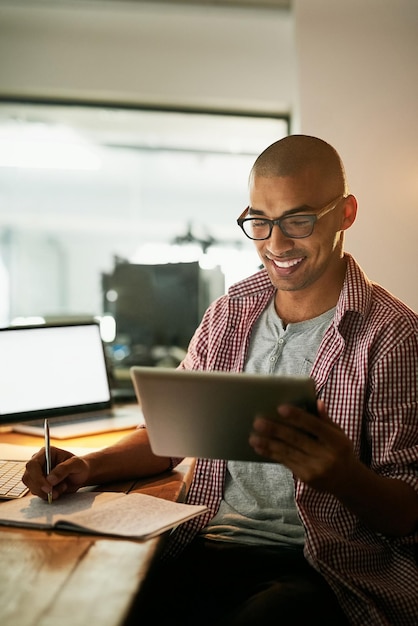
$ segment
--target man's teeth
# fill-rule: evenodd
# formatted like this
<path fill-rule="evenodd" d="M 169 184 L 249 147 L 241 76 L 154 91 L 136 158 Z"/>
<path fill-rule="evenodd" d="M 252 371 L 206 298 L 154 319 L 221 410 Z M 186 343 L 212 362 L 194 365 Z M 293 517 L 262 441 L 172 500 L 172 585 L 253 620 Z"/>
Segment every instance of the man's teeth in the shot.
<path fill-rule="evenodd" d="M 299 258 L 297 259 L 293 259 L 285 261 L 283 261 L 273 260 L 273 262 L 277 267 L 282 268 L 288 268 L 293 266 L 299 263 L 302 260 Z"/>

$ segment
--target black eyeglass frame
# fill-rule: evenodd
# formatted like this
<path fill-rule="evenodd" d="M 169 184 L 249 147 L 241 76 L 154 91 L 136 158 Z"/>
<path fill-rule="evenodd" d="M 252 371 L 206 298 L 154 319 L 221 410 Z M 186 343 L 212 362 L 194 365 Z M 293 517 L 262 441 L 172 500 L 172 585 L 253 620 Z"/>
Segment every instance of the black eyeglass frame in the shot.
<path fill-rule="evenodd" d="M 348 196 L 342 194 L 320 209 L 318 213 L 314 214 L 297 213 L 272 220 L 264 217 L 244 217 L 248 214 L 249 208 L 248 205 L 236 221 L 238 225 L 249 239 L 256 241 L 260 241 L 270 239 L 274 225 L 277 225 L 286 237 L 294 239 L 306 238 L 312 235 L 314 228 L 316 222 L 322 217 L 336 208 L 341 200 Z M 307 219 L 311 224 L 311 228 L 309 233 L 305 235 L 292 235 L 288 234 L 284 225 L 285 221 L 295 217 Z M 269 225 L 269 234 L 265 237 L 254 238 L 245 231 L 244 226 L 245 223 L 252 221 L 262 221 Z"/>

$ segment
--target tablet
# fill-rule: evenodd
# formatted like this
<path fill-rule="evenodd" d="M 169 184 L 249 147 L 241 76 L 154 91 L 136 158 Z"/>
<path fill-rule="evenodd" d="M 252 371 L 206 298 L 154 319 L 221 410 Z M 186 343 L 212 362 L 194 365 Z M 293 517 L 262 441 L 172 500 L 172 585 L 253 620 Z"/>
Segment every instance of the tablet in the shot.
<path fill-rule="evenodd" d="M 156 455 L 172 457 L 195 457 L 217 459 L 266 462 L 266 459 L 255 453 L 248 441 L 255 415 L 261 413 L 277 418 L 276 406 L 283 403 L 293 404 L 316 414 L 316 393 L 313 379 L 306 376 L 257 375 L 242 373 L 196 371 L 154 367 L 133 366 L 130 371 L 136 395 L 144 416 L 152 450 Z"/>

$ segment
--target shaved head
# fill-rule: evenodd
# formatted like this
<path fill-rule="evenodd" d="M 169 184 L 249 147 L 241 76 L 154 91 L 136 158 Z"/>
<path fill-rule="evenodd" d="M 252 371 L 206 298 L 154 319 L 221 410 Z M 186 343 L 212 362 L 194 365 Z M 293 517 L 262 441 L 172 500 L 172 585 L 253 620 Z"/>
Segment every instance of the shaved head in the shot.
<path fill-rule="evenodd" d="M 344 167 L 341 158 L 335 149 L 328 143 L 318 138 L 306 135 L 290 135 L 272 144 L 261 153 L 256 160 L 250 174 L 250 180 L 254 177 L 294 177 L 306 170 L 312 170 L 317 172 L 318 177 L 332 185 L 340 193 L 345 195 L 349 193 Z"/>

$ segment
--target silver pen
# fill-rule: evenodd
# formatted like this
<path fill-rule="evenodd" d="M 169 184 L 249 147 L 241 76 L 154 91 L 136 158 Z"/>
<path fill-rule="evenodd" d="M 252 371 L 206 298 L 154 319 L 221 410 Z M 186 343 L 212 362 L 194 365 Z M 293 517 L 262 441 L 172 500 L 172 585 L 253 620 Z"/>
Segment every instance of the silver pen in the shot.
<path fill-rule="evenodd" d="M 46 475 L 49 475 L 51 468 L 51 460 L 50 439 L 49 424 L 47 418 L 44 421 L 44 428 L 45 448 L 46 470 Z M 48 494 L 48 504 L 52 504 L 52 490 Z"/>

